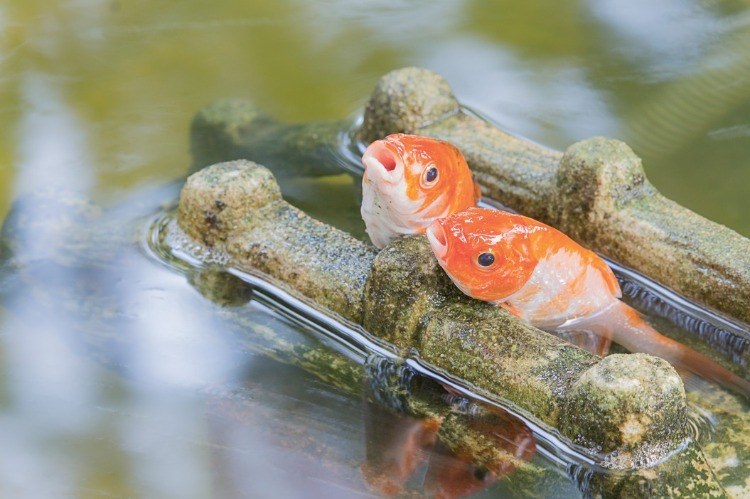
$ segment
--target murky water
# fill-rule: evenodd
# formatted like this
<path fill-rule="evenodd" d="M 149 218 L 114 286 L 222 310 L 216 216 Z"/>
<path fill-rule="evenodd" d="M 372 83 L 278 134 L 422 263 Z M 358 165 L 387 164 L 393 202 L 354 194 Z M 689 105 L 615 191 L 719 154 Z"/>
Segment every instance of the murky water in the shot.
<path fill-rule="evenodd" d="M 376 495 L 397 481 L 409 493 L 434 493 L 452 486 L 485 494 L 574 495 L 584 481 L 586 464 L 564 456 L 529 422 L 512 414 L 496 413 L 506 431 L 502 448 L 518 460 L 511 468 L 478 469 L 438 437 L 424 409 L 400 408 L 379 395 L 389 366 L 317 325 L 280 312 L 236 281 L 175 260 L 156 258 L 145 242 L 152 219 L 176 198 L 180 183 L 163 185 L 185 173 L 189 162 L 188 125 L 196 110 L 219 97 L 245 96 L 282 120 L 336 119 L 354 114 L 382 73 L 404 65 L 426 66 L 445 75 L 462 101 L 513 132 L 557 148 L 594 134 L 624 138 L 643 159 L 649 177 L 666 195 L 749 236 L 750 186 L 750 11 L 744 1 L 654 2 L 615 1 L 484 2 L 479 0 L 424 2 L 281 1 L 160 3 L 81 0 L 73 2 L 14 1 L 0 7 L 0 109 L 5 125 L 0 136 L 0 209 L 6 213 L 14 199 L 52 185 L 115 207 L 85 233 L 64 230 L 68 221 L 86 210 L 72 203 L 33 205 L 50 224 L 21 225 L 14 257 L 3 266 L 0 341 L 0 494 L 4 496 L 293 497 L 350 497 Z M 321 219 L 362 235 L 355 177 L 343 174 L 319 179 L 286 179 L 282 187 L 288 199 Z M 696 431 L 709 449 L 728 421 L 748 411 L 698 384 L 693 402 Z M 415 401 L 438 407 L 455 406 L 456 426 L 485 432 L 470 403 L 426 380 L 413 388 Z M 730 355 L 746 346 L 727 324 L 695 326 Z M 744 481 L 737 456 L 719 455 L 711 461 L 731 493 Z M 695 315 L 679 318 L 667 307 L 659 324 L 697 347 L 703 343 L 680 328 Z M 529 481 L 528 463 L 546 479 Z M 313 362 L 300 361 L 300 351 L 321 356 Z M 402 460 L 382 457 L 395 448 Z M 388 435 L 374 433 L 379 426 L 393 428 Z M 651 296 L 643 302 L 657 311 Z"/>

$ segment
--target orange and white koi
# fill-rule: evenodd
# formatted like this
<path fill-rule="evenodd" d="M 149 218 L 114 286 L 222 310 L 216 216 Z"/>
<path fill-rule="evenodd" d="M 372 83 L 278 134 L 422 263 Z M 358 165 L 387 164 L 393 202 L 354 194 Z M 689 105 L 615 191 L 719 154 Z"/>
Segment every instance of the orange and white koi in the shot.
<path fill-rule="evenodd" d="M 504 455 L 503 459 L 486 462 L 487 452 L 477 456 L 475 447 L 455 442 L 450 449 L 440 442 L 439 434 L 443 421 L 443 416 L 435 416 L 421 419 L 403 414 L 392 412 L 374 403 L 366 402 L 365 407 L 366 460 L 361 467 L 363 477 L 371 490 L 385 496 L 408 495 L 407 483 L 411 481 L 418 468 L 427 462 L 427 470 L 422 479 L 423 491 L 429 497 L 448 499 L 468 496 L 487 487 L 499 478 L 512 474 L 522 462 L 531 460 L 536 452 L 536 443 L 533 433 L 522 421 L 495 407 L 476 406 L 479 410 L 465 420 L 467 428 Z M 451 395 L 452 400 L 466 401 L 463 397 Z"/>
<path fill-rule="evenodd" d="M 618 281 L 607 264 L 593 252 L 582 247 L 560 231 L 530 218 L 501 211 L 477 208 L 471 208 L 432 223 L 426 232 L 437 260 L 456 285 L 469 296 L 496 304 L 535 326 L 554 331 L 588 331 L 614 341 L 633 352 L 649 353 L 663 358 L 679 369 L 685 369 L 705 378 L 719 382 L 746 394 L 750 393 L 750 382 L 738 376 L 696 351 L 660 334 L 641 317 L 639 313 L 620 300 L 622 294 Z"/>
<path fill-rule="evenodd" d="M 476 204 L 480 196 L 478 186 L 473 180 L 471 172 L 463 156 L 457 148 L 446 142 L 432 138 L 403 134 L 394 134 L 370 144 L 363 154 L 362 161 L 365 167 L 363 178 L 363 197 L 361 212 L 369 236 L 375 246 L 381 249 L 394 238 L 403 235 L 422 233 L 436 219 L 445 217 Z"/>

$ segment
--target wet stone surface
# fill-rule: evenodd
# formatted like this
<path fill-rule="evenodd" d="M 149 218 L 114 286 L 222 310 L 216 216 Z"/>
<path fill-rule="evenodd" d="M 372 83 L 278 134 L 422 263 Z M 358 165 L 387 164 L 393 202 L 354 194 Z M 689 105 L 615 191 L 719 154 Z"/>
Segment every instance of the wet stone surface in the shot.
<path fill-rule="evenodd" d="M 600 449 L 606 453 L 618 450 L 611 462 L 617 467 L 617 461 L 630 461 L 642 464 L 656 462 L 664 453 L 664 449 L 658 447 L 662 441 L 685 441 L 687 436 L 685 391 L 680 377 L 671 365 L 664 360 L 642 354 L 614 354 L 605 358 L 582 375 L 569 392 L 567 401 L 568 407 L 561 417 L 561 428 L 567 435 L 575 435 L 574 441 L 587 446 L 595 446 L 605 442 L 610 446 Z M 643 446 L 642 442 L 656 442 L 656 446 Z"/>

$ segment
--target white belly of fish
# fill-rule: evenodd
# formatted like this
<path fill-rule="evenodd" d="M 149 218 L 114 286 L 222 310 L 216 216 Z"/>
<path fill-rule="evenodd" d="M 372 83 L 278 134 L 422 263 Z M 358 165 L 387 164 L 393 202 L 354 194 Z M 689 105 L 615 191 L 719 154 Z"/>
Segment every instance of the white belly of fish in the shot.
<path fill-rule="evenodd" d="M 413 212 L 417 203 L 410 202 L 407 198 L 406 202 L 394 201 L 394 197 L 381 195 L 377 186 L 365 181 L 363 185 L 363 199 L 361 209 L 361 214 L 366 226 L 366 230 L 374 245 L 379 248 L 386 246 L 392 239 L 401 235 L 418 232 L 420 225 L 414 223 L 413 217 L 409 217 L 409 211 Z M 403 197 L 399 197 L 405 199 L 405 192 Z"/>
<path fill-rule="evenodd" d="M 546 329 L 558 327 L 589 316 L 607 308 L 617 301 L 599 270 L 589 265 L 584 265 L 580 256 L 572 251 L 560 250 L 540 261 L 523 287 L 505 300 L 517 310 L 525 320 L 538 327 Z M 575 290 L 569 285 L 578 279 L 580 288 Z"/>

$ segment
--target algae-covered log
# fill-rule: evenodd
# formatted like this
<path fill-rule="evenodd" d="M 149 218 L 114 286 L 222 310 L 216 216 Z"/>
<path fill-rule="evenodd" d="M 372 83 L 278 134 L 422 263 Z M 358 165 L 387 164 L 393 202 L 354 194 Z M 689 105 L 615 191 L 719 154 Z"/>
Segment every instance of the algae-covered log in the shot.
<path fill-rule="evenodd" d="M 636 462 L 653 462 L 680 446 L 686 437 L 685 393 L 677 373 L 666 362 L 646 356 L 625 355 L 622 365 L 628 367 L 619 378 L 626 384 L 640 384 L 641 390 L 629 393 L 634 400 L 626 404 L 616 404 L 597 391 L 609 389 L 604 385 L 578 383 L 592 369 L 596 369 L 601 359 L 526 324 L 499 308 L 464 296 L 454 288 L 434 260 L 423 236 L 400 239 L 376 255 L 375 249 L 337 230 L 314 220 L 282 200 L 270 171 L 246 160 L 210 166 L 188 178 L 181 195 L 178 221 L 183 230 L 196 240 L 230 256 L 230 264 L 241 269 L 257 269 L 324 308 L 365 326 L 374 334 L 405 350 L 416 348 L 424 360 L 467 381 L 483 393 L 504 398 L 549 426 L 559 427 L 573 441 L 581 432 L 602 440 L 586 442 L 618 468 L 634 467 Z M 624 425 L 635 419 L 643 426 L 640 432 L 628 439 L 581 429 L 580 425 L 559 426 L 566 413 L 588 412 Z M 660 375 L 640 378 L 638 373 L 651 373 L 653 363 L 660 364 Z M 661 407 L 647 401 L 664 396 L 669 401 Z M 630 410 L 653 410 L 650 420 Z"/>
<path fill-rule="evenodd" d="M 242 161 L 216 165 L 188 178 L 180 199 L 179 220 L 181 226 L 189 236 L 207 246 L 220 248 L 233 257 L 246 268 L 256 269 L 292 286 L 306 297 L 352 321 L 359 323 L 362 317 L 362 293 L 369 269 L 376 253 L 374 248 L 307 216 L 282 200 L 278 185 L 269 171 Z"/>
<path fill-rule="evenodd" d="M 507 134 L 488 123 L 460 111 L 449 87 L 439 75 L 417 68 L 406 68 L 386 74 L 378 83 L 367 105 L 359 138 L 366 142 L 394 132 L 405 132 L 437 137 L 451 142 L 462 150 L 483 188 L 483 193 L 524 214 L 554 225 L 587 246 L 621 263 L 638 270 L 687 297 L 698 301 L 750 323 L 750 240 L 665 198 L 647 181 L 639 158 L 621 141 L 599 138 L 588 139 L 570 146 L 564 154 Z"/>

